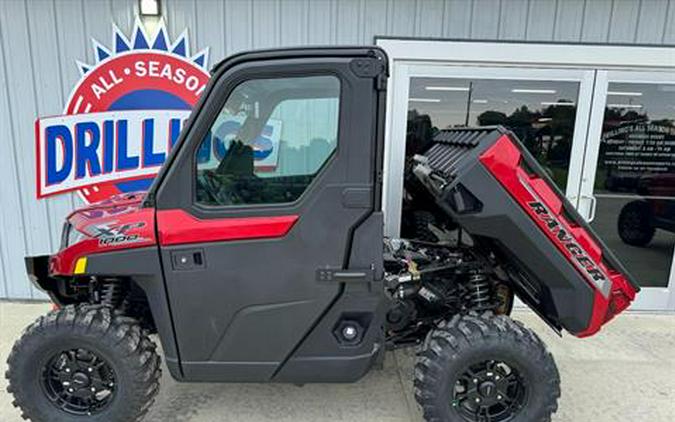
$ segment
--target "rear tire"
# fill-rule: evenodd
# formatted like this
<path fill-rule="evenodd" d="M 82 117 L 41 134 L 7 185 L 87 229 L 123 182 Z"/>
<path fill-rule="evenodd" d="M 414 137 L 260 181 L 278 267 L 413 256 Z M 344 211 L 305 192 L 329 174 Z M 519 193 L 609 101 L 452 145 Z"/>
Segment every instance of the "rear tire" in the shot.
<path fill-rule="evenodd" d="M 436 219 L 432 213 L 427 211 L 413 211 L 412 220 L 414 233 L 413 238 L 417 240 L 428 242 L 437 243 L 439 240 L 438 236 L 434 233 L 431 227 L 436 225 Z"/>
<path fill-rule="evenodd" d="M 652 215 L 649 204 L 643 201 L 638 200 L 630 202 L 623 207 L 620 212 L 617 224 L 618 233 L 623 242 L 629 245 L 641 247 L 646 245 L 653 239 L 656 230 L 651 221 Z"/>
<path fill-rule="evenodd" d="M 140 421 L 149 408 L 158 391 L 161 372 L 160 359 L 153 343 L 135 319 L 116 314 L 111 308 L 100 305 L 71 305 L 43 316 L 27 328 L 22 336 L 15 344 L 8 359 L 8 369 L 6 376 L 9 382 L 8 391 L 14 395 L 14 406 L 20 408 L 23 418 L 36 422 L 47 421 L 73 422 L 78 421 Z"/>
<path fill-rule="evenodd" d="M 560 377 L 553 358 L 536 334 L 519 323 L 503 315 L 496 316 L 491 313 L 480 314 L 473 313 L 468 315 L 458 315 L 433 330 L 429 333 L 420 353 L 415 368 L 415 398 L 422 408 L 427 422 L 467 422 L 489 420 L 495 422 L 515 421 L 520 422 L 548 422 L 557 409 L 557 402 L 560 395 Z"/>

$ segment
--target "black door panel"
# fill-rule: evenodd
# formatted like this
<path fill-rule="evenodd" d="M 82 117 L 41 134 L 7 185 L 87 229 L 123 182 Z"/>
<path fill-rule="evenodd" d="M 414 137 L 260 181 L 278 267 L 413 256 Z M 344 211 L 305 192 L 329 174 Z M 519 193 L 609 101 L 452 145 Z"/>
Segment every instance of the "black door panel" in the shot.
<path fill-rule="evenodd" d="M 386 75 L 386 56 L 377 49 L 300 50 L 235 56 L 218 66 L 208 89 L 183 133 L 179 144 L 152 188 L 158 211 L 158 232 L 172 231 L 171 222 L 161 218 L 163 210 L 181 210 L 190 215 L 196 228 L 216 222 L 231 224 L 253 217 L 298 216 L 285 236 L 250 234 L 244 227 L 240 240 L 220 240 L 215 236 L 189 236 L 161 246 L 165 277 L 183 372 L 187 380 L 254 381 L 303 379 L 314 369 L 329 368 L 322 381 L 361 377 L 381 350 L 383 305 L 382 274 L 382 226 L 379 182 L 384 92 L 378 89 Z M 217 158 L 216 142 L 222 142 L 220 129 L 236 119 L 231 109 L 237 108 L 234 97 L 241 94 L 241 110 L 234 110 L 241 128 L 229 138 L 226 155 L 239 148 L 238 162 L 209 167 L 215 159 L 204 154 L 206 144 Z M 272 175 L 259 168 L 256 158 L 265 154 L 253 141 L 280 126 L 281 135 L 277 144 L 279 157 Z M 358 344 L 345 344 L 333 331 L 344 322 L 355 322 L 361 331 Z M 321 269 L 329 269 L 340 276 L 326 282 L 316 278 Z M 324 87 L 321 76 L 329 76 L 339 81 L 339 91 Z M 377 71 L 362 72 L 363 65 L 352 66 L 353 59 L 370 61 Z M 334 111 L 330 94 L 339 99 L 335 124 L 327 117 Z M 181 267 L 181 256 L 193 261 L 197 250 L 200 262 L 186 262 L 190 268 Z M 335 130 L 335 137 L 311 138 L 315 132 L 324 134 Z M 357 280 L 343 274 L 368 273 Z M 207 192 L 198 195 L 197 185 Z"/>

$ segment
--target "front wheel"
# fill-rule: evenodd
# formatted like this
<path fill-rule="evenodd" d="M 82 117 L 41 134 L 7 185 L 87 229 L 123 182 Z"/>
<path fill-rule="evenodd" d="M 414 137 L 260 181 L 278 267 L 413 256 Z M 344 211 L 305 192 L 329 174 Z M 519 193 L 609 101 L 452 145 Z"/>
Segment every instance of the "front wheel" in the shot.
<path fill-rule="evenodd" d="M 419 355 L 415 368 L 415 398 L 422 407 L 425 419 L 430 422 L 548 422 L 557 409 L 557 401 L 560 396 L 560 377 L 553 358 L 536 334 L 519 323 L 503 315 L 496 316 L 490 313 L 472 315 L 458 315 L 430 332 Z"/>
<path fill-rule="evenodd" d="M 48 421 L 74 422 L 79 421 L 138 421 L 147 412 L 158 390 L 160 374 L 160 359 L 152 342 L 134 319 L 116 314 L 112 309 L 99 305 L 66 306 L 41 317 L 29 327 L 15 344 L 8 359 L 8 369 L 6 376 L 9 382 L 8 391 L 14 395 L 14 405 L 21 409 L 23 417 L 35 422 Z"/>

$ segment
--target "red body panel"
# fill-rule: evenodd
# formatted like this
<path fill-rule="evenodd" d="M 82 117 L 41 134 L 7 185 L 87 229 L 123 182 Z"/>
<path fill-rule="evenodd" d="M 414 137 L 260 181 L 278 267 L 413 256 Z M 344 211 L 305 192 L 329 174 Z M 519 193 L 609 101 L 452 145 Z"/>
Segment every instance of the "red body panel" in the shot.
<path fill-rule="evenodd" d="M 270 238 L 282 237 L 288 233 L 298 219 L 298 215 L 281 216 L 211 219 L 205 220 L 199 219 L 181 210 L 162 210 L 157 213 L 158 232 L 160 244 L 164 246 L 170 245 L 251 239 Z"/>
<path fill-rule="evenodd" d="M 49 273 L 53 275 L 72 275 L 78 258 L 94 254 L 118 250 L 144 247 L 156 245 L 156 239 L 154 225 L 154 209 L 140 207 L 144 194 L 124 194 L 76 211 L 70 214 L 67 219 L 71 226 L 71 230 L 76 230 L 79 234 L 80 239 L 51 256 Z"/>
<path fill-rule="evenodd" d="M 143 198 L 143 193 L 120 195 L 71 213 L 67 219 L 72 229 L 78 231 L 78 240 L 51 256 L 49 274 L 57 276 L 72 276 L 78 258 L 95 254 L 119 250 L 153 246 L 158 244 L 155 232 L 155 217 L 161 245 L 170 245 L 281 237 L 288 233 L 298 219 L 298 215 L 201 220 L 181 210 L 163 210 L 158 212 L 153 208 L 140 208 Z"/>
<path fill-rule="evenodd" d="M 563 203 L 545 180 L 535 175 L 531 175 L 521 167 L 522 154 L 505 134 L 491 147 L 481 155 L 480 161 L 519 204 L 566 258 L 589 283 L 595 292 L 593 313 L 588 327 L 584 331 L 574 334 L 580 337 L 590 336 L 598 331 L 603 324 L 628 307 L 635 297 L 636 293 L 624 275 L 607 265 L 602 258 L 602 249 L 593 237 L 582 227 L 565 217 Z M 599 289 L 598 280 L 609 280 L 611 286 L 606 295 Z"/>

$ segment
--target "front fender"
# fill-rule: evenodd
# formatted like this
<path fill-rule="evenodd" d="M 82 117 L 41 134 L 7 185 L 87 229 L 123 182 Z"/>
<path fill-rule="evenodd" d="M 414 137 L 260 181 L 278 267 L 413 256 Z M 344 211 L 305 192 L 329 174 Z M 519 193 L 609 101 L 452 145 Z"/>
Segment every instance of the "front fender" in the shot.
<path fill-rule="evenodd" d="M 50 275 L 49 269 L 50 255 L 41 255 L 39 256 L 32 256 L 24 258 L 27 274 L 31 282 L 40 290 L 46 293 L 55 304 L 62 306 L 69 303 L 66 297 L 63 280 Z"/>
<path fill-rule="evenodd" d="M 101 276 L 130 278 L 144 291 L 163 349 L 167 365 L 173 377 L 179 380 L 183 378 L 174 332 L 172 317 L 169 308 L 157 246 L 106 252 L 87 256 L 87 263 L 83 273 L 77 276 L 82 277 Z M 50 271 L 50 262 L 53 257 L 48 255 L 26 257 L 25 262 L 28 275 L 32 283 L 39 289 L 47 293 L 55 304 L 62 306 L 78 301 L 76 297 L 69 297 L 68 286 L 73 280 L 73 276 L 67 277 L 56 275 Z"/>
<path fill-rule="evenodd" d="M 127 277 L 134 281 L 145 293 L 162 346 L 164 352 L 167 365 L 173 377 L 179 380 L 183 378 L 174 331 L 174 326 L 164 281 L 163 273 L 158 250 L 156 246 L 106 252 L 89 256 L 85 275 L 94 276 Z"/>

